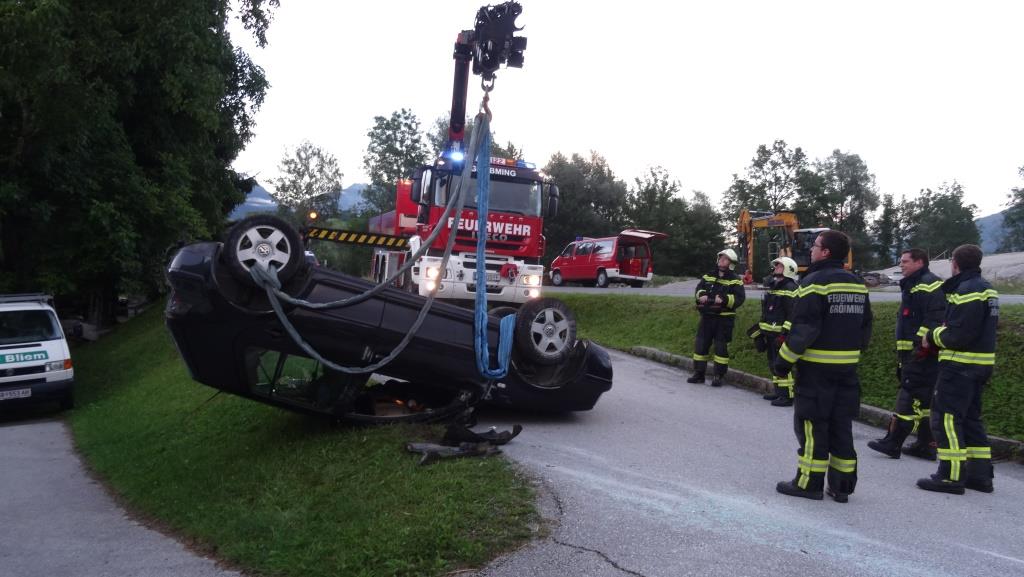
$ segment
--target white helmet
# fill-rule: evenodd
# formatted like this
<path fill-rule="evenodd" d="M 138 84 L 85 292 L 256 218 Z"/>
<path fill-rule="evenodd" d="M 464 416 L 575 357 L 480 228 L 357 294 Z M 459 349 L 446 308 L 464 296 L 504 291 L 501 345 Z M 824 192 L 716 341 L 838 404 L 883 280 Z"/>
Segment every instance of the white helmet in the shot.
<path fill-rule="evenodd" d="M 728 248 L 723 250 L 718 253 L 716 258 L 720 257 L 724 255 L 731 261 L 729 266 L 730 270 L 734 270 L 738 259 L 736 252 L 732 248 Z"/>
<path fill-rule="evenodd" d="M 792 259 L 788 257 L 779 257 L 772 261 L 773 269 L 776 264 L 783 264 L 783 276 L 791 279 L 795 281 L 798 279 L 798 270 L 797 263 Z"/>

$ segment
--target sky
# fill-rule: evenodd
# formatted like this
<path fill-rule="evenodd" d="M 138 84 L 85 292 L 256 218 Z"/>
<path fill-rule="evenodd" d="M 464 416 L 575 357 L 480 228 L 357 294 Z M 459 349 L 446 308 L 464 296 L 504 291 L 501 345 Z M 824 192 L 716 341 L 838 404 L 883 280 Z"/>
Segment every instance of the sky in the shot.
<path fill-rule="evenodd" d="M 520 0 L 524 11 L 517 21 L 528 40 L 524 68 L 499 70 L 490 103 L 494 138 L 525 150 L 525 158 L 543 167 L 555 152 L 603 155 L 616 176 L 631 185 L 655 166 L 664 167 L 687 195 L 698 189 L 717 201 L 738 173 L 742 177 L 758 146 L 781 139 L 817 160 L 837 149 L 860 156 L 875 176 L 879 193 L 914 198 L 920 190 L 958 181 L 980 217 L 1003 210 L 1009 189 L 1024 186 L 1018 168 L 1024 166 L 1024 53 L 1020 41 L 1024 2 L 1014 0 L 975 2 L 921 1 L 663 1 Z M 450 109 L 453 71 L 452 47 L 458 31 L 472 28 L 481 0 L 378 0 L 367 2 L 282 0 L 268 32 L 268 47 L 258 48 L 237 22 L 231 29 L 233 41 L 264 69 L 271 86 L 256 117 L 256 135 L 234 163 L 235 169 L 254 176 L 269 189 L 282 158 L 305 139 L 334 155 L 339 160 L 345 186 L 368 181 L 362 162 L 374 117 L 409 108 L 427 129 Z M 474 114 L 483 95 L 476 76 L 471 77 L 467 111 Z"/>

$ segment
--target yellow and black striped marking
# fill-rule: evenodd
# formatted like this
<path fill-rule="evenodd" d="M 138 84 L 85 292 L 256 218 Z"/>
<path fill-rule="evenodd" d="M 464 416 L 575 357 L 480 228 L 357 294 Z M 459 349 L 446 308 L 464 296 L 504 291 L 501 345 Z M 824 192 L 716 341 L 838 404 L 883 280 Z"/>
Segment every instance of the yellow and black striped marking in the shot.
<path fill-rule="evenodd" d="M 387 248 L 404 249 L 408 247 L 408 239 L 404 237 L 363 232 L 321 228 L 310 228 L 305 236 L 309 239 L 348 244 L 368 245 Z"/>

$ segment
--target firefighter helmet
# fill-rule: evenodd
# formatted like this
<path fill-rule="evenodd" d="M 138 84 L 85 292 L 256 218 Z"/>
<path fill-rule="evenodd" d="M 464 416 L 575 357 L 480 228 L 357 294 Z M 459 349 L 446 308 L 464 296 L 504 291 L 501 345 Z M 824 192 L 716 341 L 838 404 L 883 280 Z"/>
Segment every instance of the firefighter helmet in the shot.
<path fill-rule="evenodd" d="M 797 263 L 792 259 L 788 257 L 779 257 L 772 261 L 773 269 L 776 264 L 781 264 L 783 267 L 783 276 L 791 279 L 795 281 L 798 279 L 798 270 Z"/>
<path fill-rule="evenodd" d="M 728 248 L 721 251 L 717 254 L 717 257 L 725 256 L 731 261 L 729 266 L 730 270 L 734 270 L 738 259 L 736 252 L 732 248 Z"/>

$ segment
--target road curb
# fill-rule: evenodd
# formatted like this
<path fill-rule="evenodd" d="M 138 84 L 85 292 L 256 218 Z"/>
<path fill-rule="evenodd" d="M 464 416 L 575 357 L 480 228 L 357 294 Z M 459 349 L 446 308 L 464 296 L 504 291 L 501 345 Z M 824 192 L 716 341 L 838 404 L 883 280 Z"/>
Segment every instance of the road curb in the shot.
<path fill-rule="evenodd" d="M 668 365 L 681 367 L 693 371 L 693 360 L 688 357 L 673 354 L 649 347 L 635 346 L 626 351 L 631 354 Z M 769 379 L 734 369 L 730 368 L 724 380 L 729 384 L 763 394 L 771 391 L 771 384 Z M 989 439 L 994 458 L 1013 460 L 1024 463 L 1024 442 L 989 435 Z M 882 428 L 886 428 L 892 415 L 891 411 L 865 404 L 861 404 L 858 420 L 865 423 Z"/>

